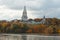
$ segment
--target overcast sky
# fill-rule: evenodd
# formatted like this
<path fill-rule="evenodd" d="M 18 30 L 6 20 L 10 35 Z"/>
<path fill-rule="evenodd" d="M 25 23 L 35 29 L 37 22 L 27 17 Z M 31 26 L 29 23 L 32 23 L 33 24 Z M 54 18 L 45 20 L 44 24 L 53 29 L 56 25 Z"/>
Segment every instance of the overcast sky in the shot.
<path fill-rule="evenodd" d="M 41 18 L 45 15 L 47 17 L 51 17 L 51 18 L 55 17 L 60 18 L 60 0 L 0 0 L 0 20 L 10 20 L 17 19 L 21 19 L 22 14 L 23 10 L 23 7 L 26 6 L 27 10 L 28 17 L 31 18 Z"/>

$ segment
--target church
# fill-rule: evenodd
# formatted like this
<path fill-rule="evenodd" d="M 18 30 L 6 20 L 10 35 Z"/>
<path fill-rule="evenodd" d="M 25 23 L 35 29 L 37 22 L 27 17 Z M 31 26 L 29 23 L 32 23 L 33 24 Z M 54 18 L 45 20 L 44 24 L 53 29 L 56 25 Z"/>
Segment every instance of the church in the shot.
<path fill-rule="evenodd" d="M 34 21 L 35 20 L 28 21 L 27 10 L 26 11 L 26 6 L 24 6 L 24 8 L 23 13 L 21 18 L 21 22 L 25 23 L 34 24 L 45 24 L 46 22 L 45 15 L 42 20 L 38 22 Z"/>

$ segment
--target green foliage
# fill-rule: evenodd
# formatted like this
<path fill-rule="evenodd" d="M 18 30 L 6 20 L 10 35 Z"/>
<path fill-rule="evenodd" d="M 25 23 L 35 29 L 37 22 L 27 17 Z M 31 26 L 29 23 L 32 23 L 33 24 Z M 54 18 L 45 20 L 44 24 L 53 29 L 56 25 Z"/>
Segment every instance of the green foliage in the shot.
<path fill-rule="evenodd" d="M 26 25 L 28 24 L 24 24 L 22 28 L 22 33 L 26 33 L 26 31 L 30 28 Z"/>
<path fill-rule="evenodd" d="M 13 28 L 14 30 L 19 28 L 20 27 L 16 24 L 13 24 Z"/>
<path fill-rule="evenodd" d="M 17 33 L 17 30 L 20 29 L 19 25 L 15 24 L 13 24 L 13 29 L 12 29 L 14 33 Z"/>

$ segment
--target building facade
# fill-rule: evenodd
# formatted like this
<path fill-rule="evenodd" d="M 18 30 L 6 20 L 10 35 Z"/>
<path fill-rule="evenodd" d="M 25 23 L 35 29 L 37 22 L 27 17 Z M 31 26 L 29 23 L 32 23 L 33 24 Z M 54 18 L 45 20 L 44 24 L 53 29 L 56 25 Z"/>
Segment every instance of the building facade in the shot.
<path fill-rule="evenodd" d="M 24 6 L 23 15 L 22 13 L 22 18 L 21 18 L 23 23 L 35 24 L 45 24 L 46 22 L 45 15 L 41 21 L 37 22 L 33 20 L 32 21 L 28 21 L 27 10 L 26 11 L 26 6 Z"/>

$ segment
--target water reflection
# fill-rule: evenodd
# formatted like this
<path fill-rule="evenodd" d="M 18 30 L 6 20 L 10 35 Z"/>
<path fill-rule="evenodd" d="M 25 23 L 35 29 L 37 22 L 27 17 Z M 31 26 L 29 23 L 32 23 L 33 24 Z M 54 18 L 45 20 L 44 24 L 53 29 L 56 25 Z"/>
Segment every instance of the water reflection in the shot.
<path fill-rule="evenodd" d="M 22 37 L 23 40 L 27 40 L 27 35 L 25 35 L 23 36 Z"/>
<path fill-rule="evenodd" d="M 0 38 L 0 40 L 60 40 L 60 36 L 47 36 L 35 35 L 1 35 Z"/>

